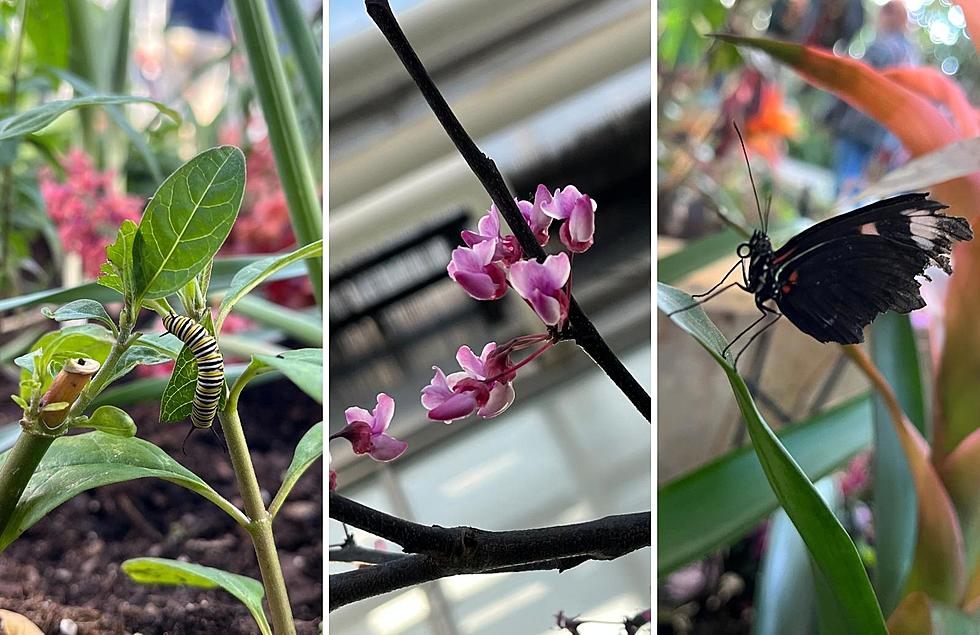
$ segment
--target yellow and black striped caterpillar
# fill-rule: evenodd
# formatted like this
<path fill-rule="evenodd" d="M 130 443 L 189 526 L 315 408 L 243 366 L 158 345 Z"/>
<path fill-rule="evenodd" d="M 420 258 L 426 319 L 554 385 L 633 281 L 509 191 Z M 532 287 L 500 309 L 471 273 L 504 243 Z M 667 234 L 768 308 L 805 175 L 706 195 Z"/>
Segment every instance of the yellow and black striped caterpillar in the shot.
<path fill-rule="evenodd" d="M 189 317 L 171 314 L 163 318 L 164 327 L 184 343 L 196 359 L 198 372 L 191 417 L 194 428 L 205 429 L 210 427 L 218 409 L 221 394 L 224 389 L 224 363 L 215 339 L 206 328 Z"/>

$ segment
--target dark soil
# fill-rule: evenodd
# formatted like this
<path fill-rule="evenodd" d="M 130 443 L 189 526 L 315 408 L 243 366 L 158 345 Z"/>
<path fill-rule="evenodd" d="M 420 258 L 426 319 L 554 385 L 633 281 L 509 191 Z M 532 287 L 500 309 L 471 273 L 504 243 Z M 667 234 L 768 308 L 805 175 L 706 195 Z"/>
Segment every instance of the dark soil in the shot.
<path fill-rule="evenodd" d="M 0 554 L 0 607 L 26 615 L 49 634 L 58 634 L 64 617 L 77 623 L 79 635 L 141 633 L 145 635 L 255 633 L 259 632 L 246 608 L 225 591 L 179 587 L 145 586 L 131 581 L 119 568 L 128 557 L 151 556 L 185 560 L 260 579 L 258 567 L 248 534 L 220 510 L 192 492 L 162 480 L 142 479 L 87 491 L 54 510 Z M 299 634 L 317 634 L 322 614 L 322 469 L 318 462 L 300 480 L 274 522 L 275 536 Z M 310 426 L 323 418 L 321 407 L 288 382 L 281 381 L 244 391 L 240 409 L 260 485 L 270 498 L 277 490 L 296 443 Z M 241 508 L 229 458 L 214 435 L 198 432 L 188 439 L 184 456 L 180 446 L 191 424 L 158 424 L 156 404 L 127 408 L 139 427 L 138 435 L 158 445 Z M 0 395 L 9 395 L 17 387 L 0 377 Z M 14 420 L 18 413 L 0 405 L 4 421 Z"/>

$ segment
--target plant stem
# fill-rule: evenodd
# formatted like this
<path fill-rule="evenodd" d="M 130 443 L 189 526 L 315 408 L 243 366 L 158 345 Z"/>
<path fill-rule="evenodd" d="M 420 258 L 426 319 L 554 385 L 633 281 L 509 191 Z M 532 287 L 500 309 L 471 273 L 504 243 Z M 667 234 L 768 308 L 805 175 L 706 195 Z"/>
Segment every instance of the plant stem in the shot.
<path fill-rule="evenodd" d="M 278 173 L 288 205 L 292 226 L 298 242 L 303 246 L 322 238 L 322 212 L 304 138 L 300 131 L 297 117 L 266 4 L 252 0 L 234 0 L 233 4 L 241 36 L 253 74 L 256 89 L 265 119 Z M 318 305 L 322 306 L 322 263 L 320 258 L 306 260 L 309 276 Z"/>
<path fill-rule="evenodd" d="M 7 455 L 6 459 L 0 467 L 0 536 L 4 533 L 16 507 L 30 479 L 44 455 L 54 440 L 54 436 L 36 434 L 25 430 L 18 437 L 13 447 Z"/>
<path fill-rule="evenodd" d="M 524 252 L 543 262 L 546 256 L 519 210 L 513 196 L 492 159 L 483 153 L 468 134 L 431 78 L 401 29 L 386 0 L 366 0 L 367 11 L 403 64 L 462 157 L 479 180 L 519 241 Z M 561 333 L 561 338 L 575 341 L 607 375 L 646 419 L 651 422 L 651 398 L 614 353 L 573 297 L 570 296 L 568 323 Z"/>
<path fill-rule="evenodd" d="M 321 59 L 318 53 L 312 30 L 297 0 L 272 0 L 286 34 L 306 89 L 314 110 L 314 120 L 320 123 L 323 108 L 322 95 L 323 90 L 322 81 L 323 72 Z"/>
<path fill-rule="evenodd" d="M 291 609 L 272 530 L 272 517 L 265 508 L 237 409 L 240 394 L 245 385 L 260 371 L 251 365 L 239 378 L 232 388 L 224 410 L 220 414 L 220 419 L 239 488 L 249 520 L 248 530 L 252 540 L 271 614 L 273 628 L 276 635 L 295 635 L 295 626 L 293 622 Z"/>

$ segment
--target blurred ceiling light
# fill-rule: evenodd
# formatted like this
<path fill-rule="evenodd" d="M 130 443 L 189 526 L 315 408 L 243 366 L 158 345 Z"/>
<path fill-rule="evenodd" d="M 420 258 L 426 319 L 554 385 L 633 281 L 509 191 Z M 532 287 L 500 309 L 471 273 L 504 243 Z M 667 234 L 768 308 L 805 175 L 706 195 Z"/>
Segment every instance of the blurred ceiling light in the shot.
<path fill-rule="evenodd" d="M 515 465 L 518 461 L 518 455 L 514 452 L 509 452 L 479 464 L 470 469 L 463 472 L 440 486 L 439 490 L 446 498 L 455 498 L 464 494 L 469 490 L 499 473 Z"/>
<path fill-rule="evenodd" d="M 430 610 L 428 600 L 424 592 L 419 588 L 415 588 L 409 591 L 400 594 L 376 608 L 368 612 L 366 619 L 373 632 L 379 635 L 399 635 L 428 617 Z"/>
<path fill-rule="evenodd" d="M 514 574 L 509 573 L 474 575 L 466 575 L 456 576 L 442 580 L 440 584 L 448 600 L 457 601 L 464 600 L 484 590 L 502 582 Z"/>
<path fill-rule="evenodd" d="M 520 609 L 535 602 L 547 594 L 549 587 L 541 582 L 535 582 L 518 588 L 513 592 L 466 615 L 459 622 L 460 632 L 468 634 L 483 631 L 488 632 L 499 632 L 499 629 L 489 630 L 487 627 Z"/>

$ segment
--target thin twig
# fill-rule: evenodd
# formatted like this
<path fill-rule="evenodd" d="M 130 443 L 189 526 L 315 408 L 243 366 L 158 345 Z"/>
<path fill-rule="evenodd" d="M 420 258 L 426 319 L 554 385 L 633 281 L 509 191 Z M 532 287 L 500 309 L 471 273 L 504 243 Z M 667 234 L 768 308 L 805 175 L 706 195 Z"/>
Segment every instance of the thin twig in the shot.
<path fill-rule="evenodd" d="M 386 0 L 366 0 L 366 9 L 403 64 L 459 152 L 483 186 L 519 241 L 524 252 L 542 263 L 547 255 L 536 240 L 518 208 L 513 196 L 492 159 L 481 151 L 463 127 L 433 81 L 400 27 Z M 609 347 L 591 321 L 572 296 L 569 306 L 568 323 L 560 338 L 575 341 L 607 375 L 646 419 L 651 421 L 651 400 L 649 395 Z"/>
<path fill-rule="evenodd" d="M 448 528 L 422 525 L 392 516 L 357 503 L 331 492 L 329 506 L 331 517 L 401 545 L 408 554 L 372 567 L 330 575 L 330 610 L 386 592 L 453 575 L 538 570 L 566 570 L 588 560 L 612 560 L 651 544 L 651 513 L 647 512 L 609 516 L 588 522 L 543 528 L 507 531 L 487 531 L 470 527 Z"/>

